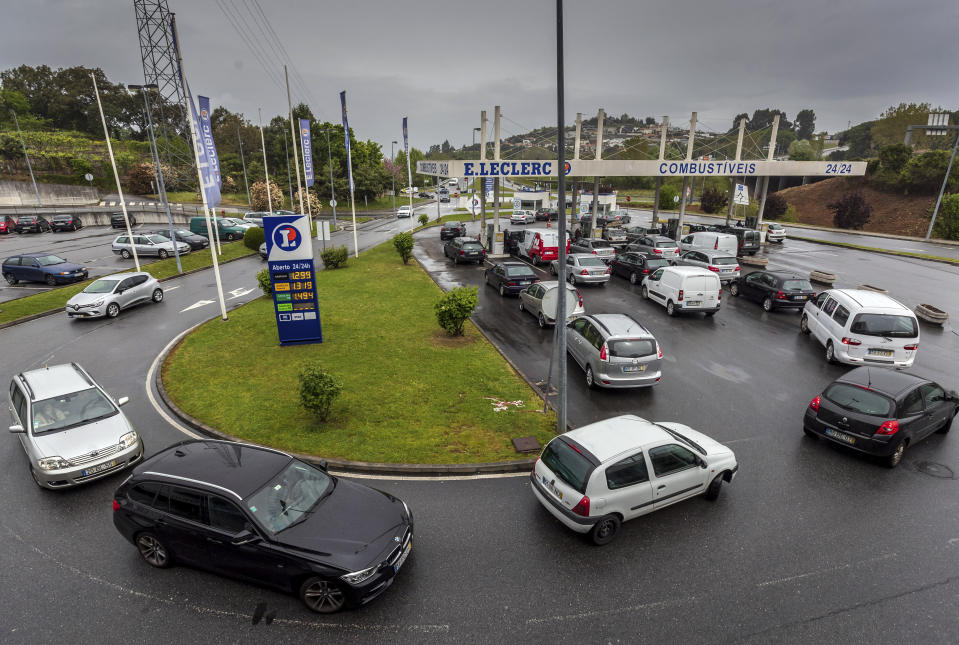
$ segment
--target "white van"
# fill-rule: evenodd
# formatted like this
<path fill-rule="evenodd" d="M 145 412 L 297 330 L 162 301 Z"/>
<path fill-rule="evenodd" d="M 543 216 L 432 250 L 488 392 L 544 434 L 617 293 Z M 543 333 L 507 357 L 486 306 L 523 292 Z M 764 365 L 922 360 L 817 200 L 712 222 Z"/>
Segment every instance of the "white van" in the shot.
<path fill-rule="evenodd" d="M 458 186 L 459 182 L 458 178 L 449 178 L 447 184 L 450 186 Z"/>
<path fill-rule="evenodd" d="M 641 293 L 643 298 L 651 299 L 664 305 L 669 315 L 674 316 L 686 311 L 703 312 L 710 317 L 720 309 L 722 288 L 718 275 L 703 268 L 688 266 L 673 266 L 658 269 L 643 280 Z"/>
<path fill-rule="evenodd" d="M 693 250 L 709 250 L 722 251 L 731 256 L 735 257 L 738 253 L 738 241 L 735 235 L 724 233 L 701 231 L 684 236 L 680 241 L 678 245 L 682 252 Z"/>
<path fill-rule="evenodd" d="M 534 265 L 547 264 L 558 258 L 558 233 L 557 229 L 530 228 L 523 231 L 523 237 L 519 242 L 518 255 L 527 259 Z M 567 237 L 567 253 L 569 249 L 569 241 Z"/>
<path fill-rule="evenodd" d="M 855 365 L 879 365 L 900 369 L 912 366 L 919 347 L 919 325 L 915 314 L 902 304 L 887 295 L 867 290 L 829 289 L 805 304 L 800 323 L 801 333 L 811 334 L 826 347 L 825 355 L 827 362 L 838 362 Z"/>

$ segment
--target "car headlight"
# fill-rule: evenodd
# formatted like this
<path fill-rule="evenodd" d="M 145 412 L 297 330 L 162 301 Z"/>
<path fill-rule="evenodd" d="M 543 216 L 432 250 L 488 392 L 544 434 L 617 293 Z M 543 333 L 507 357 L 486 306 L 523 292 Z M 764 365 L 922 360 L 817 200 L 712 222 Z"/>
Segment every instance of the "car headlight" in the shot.
<path fill-rule="evenodd" d="M 122 449 L 129 448 L 136 444 L 138 440 L 138 436 L 135 430 L 127 433 L 120 437 L 119 443 Z"/>
<path fill-rule="evenodd" d="M 378 568 L 378 564 L 372 567 L 344 575 L 340 578 L 351 585 L 358 585 L 372 577 L 376 572 Z"/>
<path fill-rule="evenodd" d="M 94 302 L 92 306 L 95 307 L 99 307 L 103 305 L 105 301 L 106 300 L 102 298 Z"/>
<path fill-rule="evenodd" d="M 69 467 L 70 463 L 58 456 L 50 457 L 38 459 L 38 465 L 42 470 L 49 471 Z"/>

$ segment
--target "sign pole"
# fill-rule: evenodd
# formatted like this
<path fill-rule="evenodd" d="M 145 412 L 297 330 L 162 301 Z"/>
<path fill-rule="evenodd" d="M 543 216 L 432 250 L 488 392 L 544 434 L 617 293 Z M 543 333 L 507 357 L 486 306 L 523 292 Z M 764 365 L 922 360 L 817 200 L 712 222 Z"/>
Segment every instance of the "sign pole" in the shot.
<path fill-rule="evenodd" d="M 674 239 L 678 242 L 681 238 L 687 198 L 688 176 L 684 176 L 683 180 L 679 215 Z M 686 160 L 688 161 L 692 159 L 696 124 L 697 120 L 697 112 L 693 112 L 691 117 L 689 129 L 689 135 L 687 143 Z"/>
<path fill-rule="evenodd" d="M 590 230 L 590 237 L 596 237 L 595 231 L 597 223 L 598 204 L 599 194 L 599 175 L 594 176 L 592 212 Z M 597 125 L 595 159 L 599 161 L 602 157 L 603 134 L 605 111 L 601 107 L 598 112 L 597 121 Z"/>
<path fill-rule="evenodd" d="M 494 240 L 492 244 L 495 254 L 496 252 L 496 245 L 500 236 L 500 217 L 499 213 L 500 203 L 500 176 L 494 177 Z M 501 110 L 500 106 L 494 106 L 494 161 L 499 161 L 501 152 L 500 130 L 501 114 Z M 503 253 L 502 247 L 498 252 Z"/>
<path fill-rule="evenodd" d="M 481 183 L 481 239 L 485 248 L 492 250 L 492 245 L 488 239 L 486 216 L 486 179 L 482 177 L 478 179 Z M 486 160 L 487 112 L 484 109 L 481 113 L 481 135 L 480 156 L 481 162 Z"/>
<path fill-rule="evenodd" d="M 941 187 L 930 223 L 925 236 L 925 240 L 930 240 L 935 222 L 941 203 L 944 191 L 948 182 L 950 176 L 953 163 L 956 156 L 957 148 L 959 148 L 959 132 L 957 136 L 943 182 Z"/>
<path fill-rule="evenodd" d="M 563 19 L 563 0 L 556 0 L 557 68 L 557 119 L 558 139 L 557 143 L 558 161 L 557 173 L 558 179 L 558 200 L 565 212 L 565 129 L 564 104 Z M 558 387 L 559 395 L 559 404 L 557 412 L 557 432 L 562 433 L 567 431 L 567 346 L 566 323 L 567 318 L 565 285 L 562 285 L 562 291 L 557 303 L 557 336 L 556 351 L 559 361 Z M 558 266 L 565 267 L 566 259 L 566 217 L 558 217 Z M 545 397 L 549 397 L 549 381 L 546 390 Z"/>

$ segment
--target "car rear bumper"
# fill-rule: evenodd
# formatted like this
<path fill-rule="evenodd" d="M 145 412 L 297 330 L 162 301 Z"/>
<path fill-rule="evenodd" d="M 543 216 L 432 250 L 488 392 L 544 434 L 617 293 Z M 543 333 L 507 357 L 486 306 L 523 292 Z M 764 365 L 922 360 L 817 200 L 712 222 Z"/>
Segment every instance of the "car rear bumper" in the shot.
<path fill-rule="evenodd" d="M 144 446 L 141 438 L 134 446 L 110 456 L 110 458 L 100 463 L 90 463 L 79 466 L 72 466 L 62 469 L 50 471 L 44 471 L 33 468 L 38 483 L 42 488 L 53 489 L 66 488 L 83 484 L 100 479 L 132 466 L 139 462 L 142 458 L 144 453 Z M 96 473 L 84 475 L 84 473 L 94 468 L 110 463 L 114 464 Z"/>
<path fill-rule="evenodd" d="M 900 440 L 899 433 L 879 438 L 867 437 L 850 432 L 843 431 L 819 420 L 815 412 L 808 407 L 803 420 L 804 428 L 832 442 L 862 453 L 882 457 L 891 455 L 895 450 Z"/>
<path fill-rule="evenodd" d="M 915 361 L 916 351 L 911 352 L 911 355 L 904 360 L 896 360 L 896 356 L 890 357 L 881 357 L 871 356 L 867 354 L 864 356 L 854 356 L 850 355 L 845 345 L 834 343 L 835 355 L 836 360 L 842 363 L 854 365 L 877 365 L 902 369 L 911 367 Z"/>
<path fill-rule="evenodd" d="M 603 373 L 597 372 L 594 382 L 601 387 L 613 389 L 623 389 L 653 386 L 660 382 L 662 375 L 661 370 L 651 370 L 647 369 L 647 371 L 635 373 L 624 373 L 621 371 L 617 373 Z"/>
<path fill-rule="evenodd" d="M 592 275 L 585 276 L 578 274 L 574 274 L 574 278 L 577 283 L 584 284 L 595 284 L 608 282 L 610 279 L 610 274 Z"/>
<path fill-rule="evenodd" d="M 597 520 L 597 518 L 593 518 L 581 517 L 562 507 L 550 496 L 541 490 L 541 485 L 536 478 L 535 472 L 530 474 L 530 484 L 535 496 L 539 501 L 551 514 L 568 528 L 573 531 L 579 533 L 588 533 Z"/>

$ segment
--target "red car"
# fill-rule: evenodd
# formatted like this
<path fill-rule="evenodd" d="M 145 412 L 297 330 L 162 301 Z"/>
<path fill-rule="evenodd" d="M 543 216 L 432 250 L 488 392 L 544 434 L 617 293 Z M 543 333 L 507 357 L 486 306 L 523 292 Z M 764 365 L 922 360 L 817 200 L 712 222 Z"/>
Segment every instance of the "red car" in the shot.
<path fill-rule="evenodd" d="M 16 221 L 11 217 L 3 214 L 0 218 L 0 233 L 8 234 L 12 231 Z"/>

